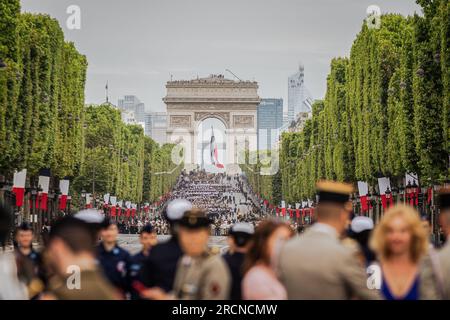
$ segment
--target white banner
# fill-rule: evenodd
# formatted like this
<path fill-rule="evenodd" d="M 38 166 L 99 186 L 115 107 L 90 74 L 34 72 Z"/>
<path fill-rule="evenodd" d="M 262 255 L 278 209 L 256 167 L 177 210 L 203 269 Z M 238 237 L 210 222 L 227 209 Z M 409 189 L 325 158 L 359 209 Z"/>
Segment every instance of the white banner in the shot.
<path fill-rule="evenodd" d="M 413 185 L 414 183 L 418 186 L 419 186 L 419 182 L 418 175 L 415 173 L 406 173 L 405 178 L 405 186 L 409 185 L 407 184 Z"/>
<path fill-rule="evenodd" d="M 42 190 L 41 193 L 43 193 L 48 194 L 49 188 L 50 177 L 46 176 L 39 176 L 38 186 L 40 186 Z"/>
<path fill-rule="evenodd" d="M 380 195 L 385 195 L 387 189 L 389 188 L 391 191 L 390 180 L 388 177 L 384 177 L 382 178 L 378 178 L 379 189 L 380 191 Z"/>
<path fill-rule="evenodd" d="M 108 193 L 104 195 L 104 202 L 105 204 L 109 204 L 110 198 L 110 194 Z"/>
<path fill-rule="evenodd" d="M 27 169 L 23 169 L 22 171 L 18 172 L 17 171 L 14 173 L 13 186 L 15 188 L 25 188 L 26 180 Z"/>
<path fill-rule="evenodd" d="M 359 195 L 362 196 L 366 196 L 368 193 L 368 186 L 367 182 L 362 181 L 358 181 L 358 187 Z"/>
<path fill-rule="evenodd" d="M 60 180 L 59 184 L 59 188 L 62 195 L 68 195 L 69 191 L 69 185 L 70 181 L 68 180 Z"/>
<path fill-rule="evenodd" d="M 117 203 L 117 198 L 116 196 L 112 196 L 111 195 L 110 200 L 111 205 L 115 206 Z"/>

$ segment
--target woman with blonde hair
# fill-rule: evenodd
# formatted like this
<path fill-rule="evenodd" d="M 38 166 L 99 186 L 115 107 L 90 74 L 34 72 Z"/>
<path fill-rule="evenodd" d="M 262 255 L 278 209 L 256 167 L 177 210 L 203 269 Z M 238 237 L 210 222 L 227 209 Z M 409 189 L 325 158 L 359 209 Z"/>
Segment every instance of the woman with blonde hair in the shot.
<path fill-rule="evenodd" d="M 419 272 L 419 265 L 421 260 L 427 252 L 428 246 L 427 236 L 420 219 L 419 214 L 413 207 L 402 205 L 397 205 L 388 210 L 374 230 L 370 243 L 377 256 L 381 269 L 382 280 L 381 287 L 381 292 L 386 300 L 418 300 L 420 283 Z"/>

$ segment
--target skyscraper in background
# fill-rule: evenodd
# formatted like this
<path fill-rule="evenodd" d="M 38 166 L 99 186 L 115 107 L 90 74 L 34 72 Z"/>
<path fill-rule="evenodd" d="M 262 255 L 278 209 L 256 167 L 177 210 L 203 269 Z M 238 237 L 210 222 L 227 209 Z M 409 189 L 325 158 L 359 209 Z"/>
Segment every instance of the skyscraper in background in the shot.
<path fill-rule="evenodd" d="M 277 144 L 278 139 L 279 131 L 283 124 L 283 99 L 262 99 L 258 107 L 257 112 L 257 119 L 258 141 L 258 150 L 266 150 L 275 148 Z"/>
<path fill-rule="evenodd" d="M 288 115 L 287 120 L 289 124 L 295 120 L 299 114 L 311 113 L 312 100 L 311 96 L 305 85 L 304 66 L 300 64 L 298 72 L 288 78 Z"/>
<path fill-rule="evenodd" d="M 125 95 L 123 99 L 119 99 L 118 102 L 118 107 L 123 111 L 132 111 L 136 120 L 136 122 L 145 122 L 145 106 L 136 96 L 130 95 Z"/>
<path fill-rule="evenodd" d="M 145 134 L 153 139 L 153 140 L 161 145 L 165 144 L 167 141 L 167 113 L 163 112 L 152 112 L 145 114 Z"/>

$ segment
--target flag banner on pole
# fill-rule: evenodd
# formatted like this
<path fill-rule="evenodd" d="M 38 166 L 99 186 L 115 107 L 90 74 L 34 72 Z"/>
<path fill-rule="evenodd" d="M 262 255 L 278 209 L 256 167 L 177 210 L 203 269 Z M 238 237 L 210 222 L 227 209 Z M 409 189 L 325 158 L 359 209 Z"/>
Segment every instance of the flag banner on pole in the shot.
<path fill-rule="evenodd" d="M 23 203 L 25 192 L 26 175 L 27 171 L 28 170 L 24 169 L 22 171 L 14 173 L 13 186 L 12 192 L 15 194 L 16 198 L 16 206 L 19 207 L 23 206 Z"/>
<path fill-rule="evenodd" d="M 104 202 L 105 204 L 109 204 L 110 198 L 110 194 L 108 193 L 103 196 Z"/>
<path fill-rule="evenodd" d="M 68 179 L 64 179 L 59 181 L 59 188 L 61 193 L 59 207 L 60 210 L 66 210 L 67 198 L 69 191 L 69 186 L 70 182 Z"/>
<path fill-rule="evenodd" d="M 215 140 L 214 132 L 213 127 L 211 127 L 212 133 L 210 144 L 210 153 L 211 163 L 216 167 L 222 169 L 224 168 L 224 165 L 219 163 L 218 156 L 218 149 L 217 144 Z"/>
<path fill-rule="evenodd" d="M 368 190 L 368 186 L 367 182 L 361 181 L 359 181 L 357 182 L 359 194 L 360 197 L 361 209 L 362 212 L 366 212 L 369 210 L 368 197 L 367 198 Z"/>
<path fill-rule="evenodd" d="M 393 195 L 389 194 L 387 196 L 386 191 L 391 190 L 390 181 L 391 180 L 387 177 L 381 177 L 383 178 L 378 178 L 378 181 L 381 199 L 383 208 L 386 209 L 388 206 L 388 201 L 390 206 L 392 203 L 392 196 Z M 388 196 L 389 198 L 386 197 Z"/>
<path fill-rule="evenodd" d="M 41 169 L 38 181 L 38 186 L 39 186 L 41 190 L 38 195 L 38 200 L 37 207 L 42 210 L 47 210 L 48 208 L 48 196 L 50 180 L 50 169 Z"/>
<path fill-rule="evenodd" d="M 110 198 L 110 202 L 112 206 L 115 206 L 117 203 L 117 197 L 115 196 L 111 196 Z"/>

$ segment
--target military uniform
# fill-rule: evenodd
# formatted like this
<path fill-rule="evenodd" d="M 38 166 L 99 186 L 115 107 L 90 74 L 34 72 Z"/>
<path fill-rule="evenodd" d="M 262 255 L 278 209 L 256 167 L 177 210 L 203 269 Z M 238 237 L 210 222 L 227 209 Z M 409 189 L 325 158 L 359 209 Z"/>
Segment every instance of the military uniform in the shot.
<path fill-rule="evenodd" d="M 80 289 L 69 289 L 66 283 L 67 279 L 54 279 L 50 283 L 50 292 L 59 300 L 116 300 L 120 297 L 117 291 L 98 270 L 82 270 L 80 274 Z"/>
<path fill-rule="evenodd" d="M 188 300 L 223 300 L 229 298 L 231 278 L 228 268 L 220 255 L 210 255 L 205 247 L 203 253 L 198 256 L 190 256 L 185 254 L 178 263 L 173 292 L 177 299 Z M 202 210 L 187 210 L 179 222 L 180 236 L 183 229 L 188 229 L 192 232 L 202 232 L 209 230 L 210 220 Z"/>
<path fill-rule="evenodd" d="M 177 239 L 176 236 L 172 236 L 172 238 L 166 242 L 159 244 L 152 248 L 148 257 L 145 261 L 142 270 L 142 280 L 147 287 L 158 287 L 167 292 L 172 291 L 178 261 L 182 256 L 183 254 Z"/>
<path fill-rule="evenodd" d="M 176 275 L 173 292 L 176 298 L 183 300 L 224 300 L 229 298 L 231 280 L 229 271 L 222 257 L 217 255 L 211 256 L 206 253 L 203 256 L 195 258 L 187 256 L 183 256 L 178 265 Z"/>
<path fill-rule="evenodd" d="M 324 222 L 318 222 L 300 236 L 287 242 L 282 248 L 279 255 L 278 266 L 279 276 L 287 291 L 289 299 L 294 300 L 313 299 L 320 300 L 324 299 L 335 300 L 340 300 L 357 298 L 364 299 L 380 299 L 378 291 L 367 289 L 367 276 L 362 266 L 358 261 L 353 251 L 342 244 L 340 240 L 340 236 L 335 228 Z M 343 206 L 349 205 L 349 195 L 353 187 L 348 185 L 330 182 L 326 182 L 322 185 L 318 183 L 319 203 L 338 204 Z"/>
<path fill-rule="evenodd" d="M 125 295 L 130 290 L 128 274 L 128 271 L 131 264 L 131 258 L 129 253 L 125 250 L 117 245 L 110 251 L 106 250 L 102 242 L 98 245 L 97 255 L 98 261 L 103 271 L 105 276 L 111 283 L 114 286 L 118 289 Z"/>

